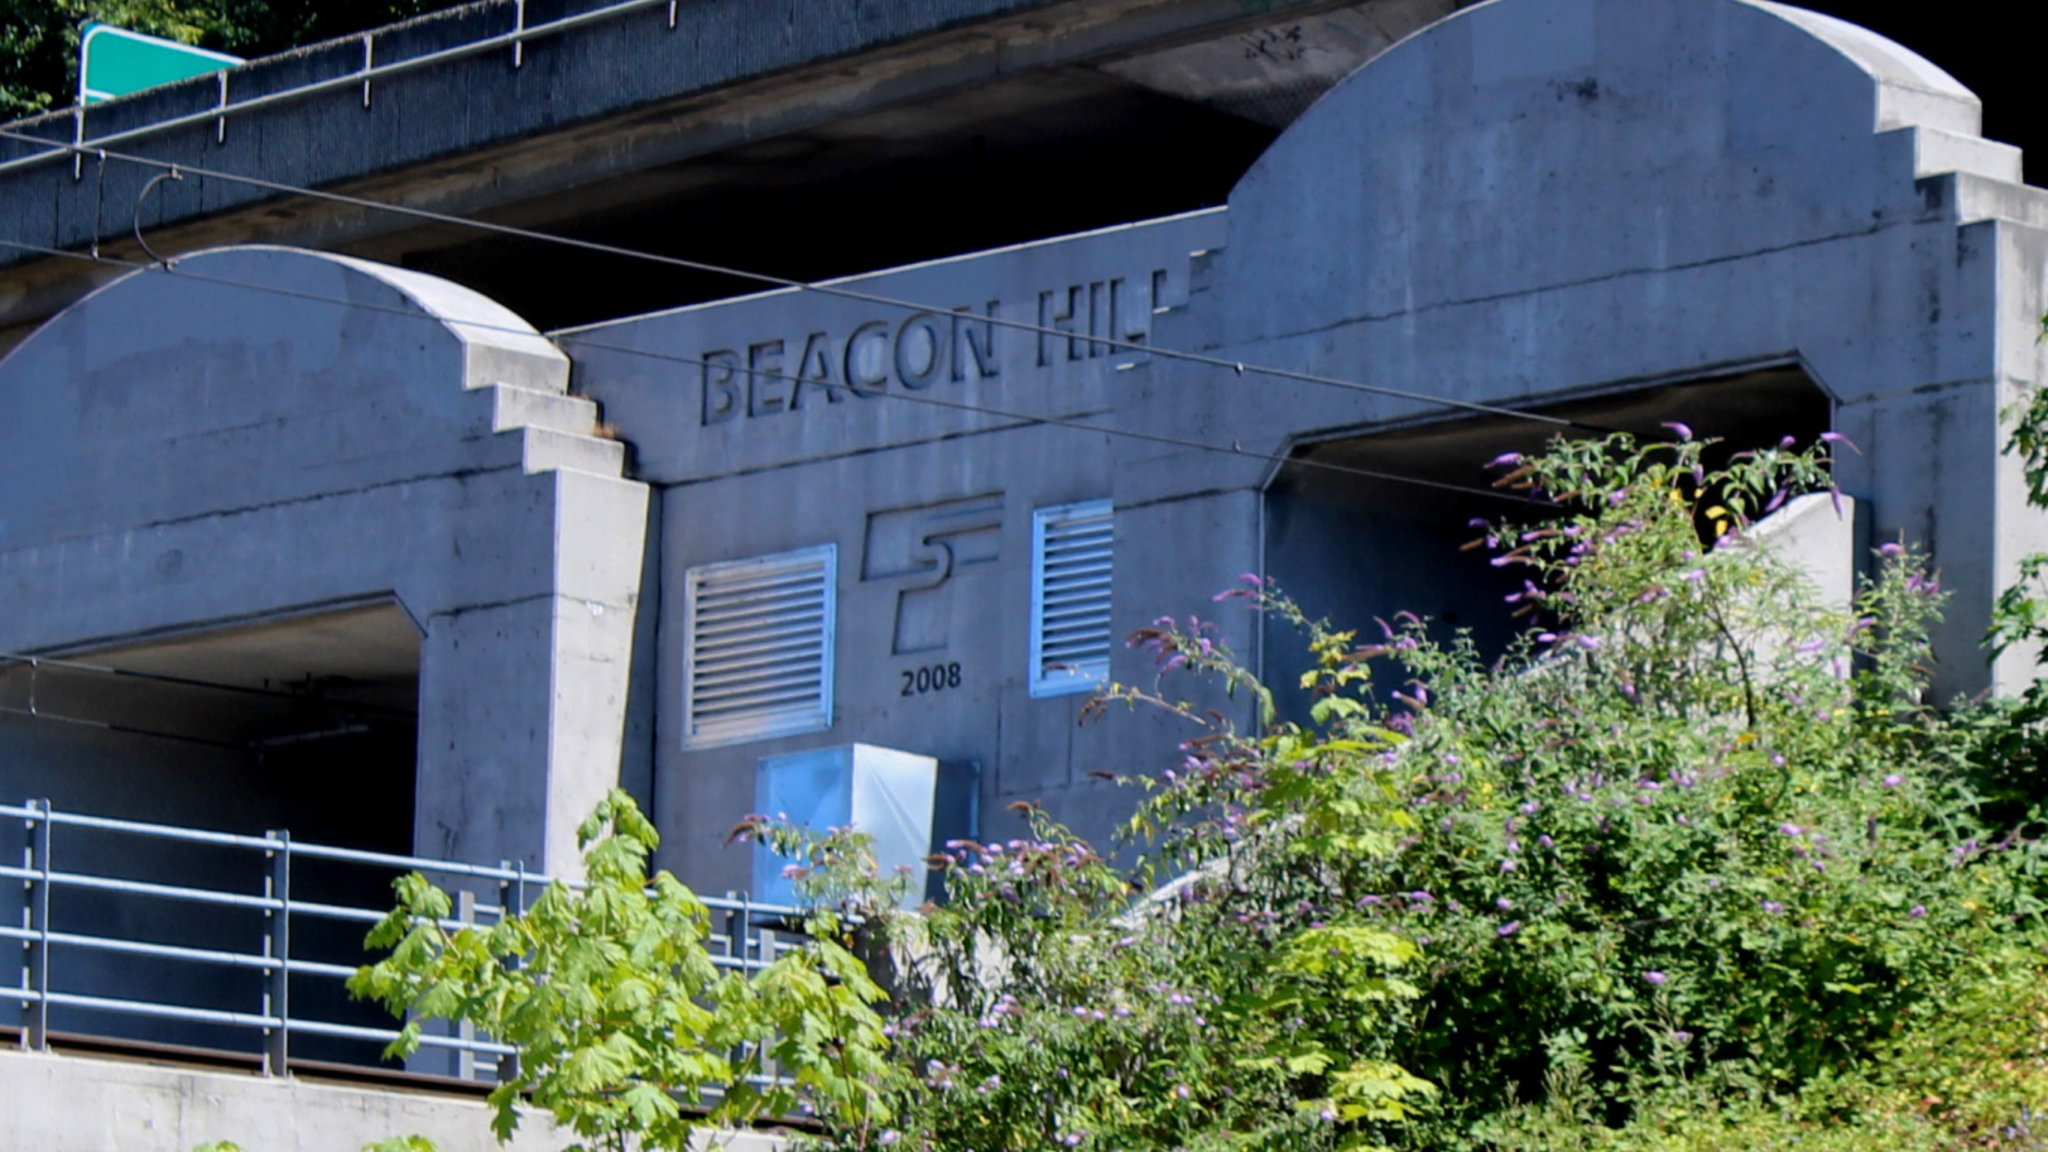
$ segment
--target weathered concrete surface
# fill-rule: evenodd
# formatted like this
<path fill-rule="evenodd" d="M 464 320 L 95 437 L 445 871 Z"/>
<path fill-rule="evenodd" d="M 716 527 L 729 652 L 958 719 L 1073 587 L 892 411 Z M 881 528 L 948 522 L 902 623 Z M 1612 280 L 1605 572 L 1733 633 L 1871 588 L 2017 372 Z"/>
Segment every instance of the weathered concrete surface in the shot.
<path fill-rule="evenodd" d="M 1403 532 L 1452 508 L 1440 491 L 1409 486 L 1393 511 L 1353 498 L 1326 547 L 1266 553 L 1277 520 L 1303 512 L 1276 458 L 1447 417 L 1446 401 L 1643 415 L 1642 395 L 1680 396 L 1710 423 L 1797 389 L 1860 446 L 1836 465 L 1843 486 L 1870 510 L 1872 536 L 1925 544 L 1956 595 L 1938 643 L 1943 693 L 2019 683 L 2025 653 L 1986 671 L 1977 643 L 1991 599 L 2048 533 L 1999 447 L 1998 409 L 2048 368 L 2034 325 L 2047 304 L 2048 197 L 2018 184 L 2018 153 L 1978 138 L 1976 99 L 1928 62 L 1850 25 L 1755 0 L 1494 0 L 1413 35 L 1352 75 L 1290 129 L 1234 191 L 1229 208 L 874 274 L 846 286 L 913 303 L 776 292 L 567 332 L 577 389 L 603 402 L 657 498 L 620 476 L 621 445 L 593 437 L 588 402 L 561 396 L 561 355 L 484 302 L 452 294 L 433 306 L 472 318 L 413 350 L 384 306 L 420 310 L 418 277 L 274 254 L 217 254 L 179 266 L 269 276 L 297 298 L 152 273 L 73 310 L 0 367 L 10 431 L 0 431 L 0 578 L 47 612 L 7 622 L 7 646 L 68 648 L 384 595 L 406 606 L 423 627 L 419 850 L 468 858 L 540 854 L 559 871 L 574 818 L 621 769 L 648 774 L 671 865 L 710 891 L 745 884 L 746 854 L 716 845 L 748 805 L 758 757 L 857 740 L 981 766 L 989 834 L 1007 834 L 1003 806 L 1032 799 L 1100 839 L 1130 803 L 1087 775 L 1168 765 L 1176 735 L 1144 719 L 1077 730 L 1080 698 L 1028 695 L 1030 511 L 1108 495 L 1116 504 L 1114 633 L 1196 612 L 1246 570 L 1314 582 L 1354 622 L 1412 607 L 1394 594 L 1424 588 L 1478 612 L 1485 587 Z M 689 567 L 830 543 L 837 549 L 839 628 L 832 727 L 776 740 L 687 749 L 682 738 L 681 584 Z M 1233 370 L 1238 360 L 1400 389 L 1408 399 Z M 1225 366 L 1184 363 L 1099 344 L 1102 337 L 1215 353 Z M 1258 663 L 1261 636 L 1227 612 L 1217 637 Z M 1115 679 L 1154 684 L 1145 653 L 1116 650 Z M 958 665 L 959 685 L 917 692 L 909 673 Z M 1057 328 L 1044 335 L 990 325 L 990 316 Z M 314 295 L 360 300 L 330 316 Z"/>
<path fill-rule="evenodd" d="M 228 1140 L 251 1152 L 358 1152 L 367 1142 L 413 1134 L 429 1137 L 444 1152 L 553 1152 L 574 1142 L 574 1133 L 557 1127 L 546 1114 L 527 1114 L 510 1142 L 499 1144 L 489 1129 L 491 1110 L 478 1098 L 452 1094 L 208 1071 L 133 1061 L 29 1053 L 0 1049 L 0 1147 L 41 1152 L 185 1152 L 205 1142 Z M 714 1146 L 737 1152 L 779 1152 L 787 1143 L 766 1133 L 721 1133 Z"/>
<path fill-rule="evenodd" d="M 447 282 L 347 259 L 280 249 L 243 249 L 188 257 L 172 272 L 138 272 L 72 308 L 0 363 L 0 585 L 18 609 L 0 621 L 0 651 L 70 653 L 131 647 L 140 639 L 213 631 L 353 604 L 397 602 L 420 630 L 420 722 L 413 847 L 421 854 L 464 860 L 518 859 L 557 873 L 575 872 L 574 826 L 618 776 L 645 512 L 645 487 L 621 478 L 622 446 L 595 435 L 595 406 L 566 396 L 567 359 L 507 310 Z M 152 771 L 147 751 L 126 763 L 137 782 Z M 0 788 L 20 769 L 0 766 Z"/>
<path fill-rule="evenodd" d="M 1840 21 L 1750 0 L 1500 0 L 1464 11 L 1397 45 L 1342 83 L 1283 136 L 1233 193 L 1228 210 L 908 268 L 845 283 L 913 306 L 782 292 L 593 326 L 564 335 L 580 388 L 604 400 L 660 496 L 661 625 L 653 674 L 655 796 L 672 864 L 711 889 L 744 883 L 744 856 L 706 836 L 745 812 L 756 758 L 855 739 L 983 765 L 985 834 L 1009 835 L 1003 805 L 1028 798 L 1100 840 L 1130 803 L 1086 774 L 1160 768 L 1173 760 L 1169 731 L 1124 719 L 1077 731 L 1073 702 L 1024 693 L 1029 558 L 1020 526 L 1031 508 L 1106 493 L 1116 501 L 1115 632 L 1198 611 L 1245 570 L 1317 585 L 1352 624 L 1415 606 L 1395 593 L 1421 589 L 1472 615 L 1499 607 L 1436 528 L 1410 542 L 1400 530 L 1460 508 L 1428 488 L 1392 486 L 1330 520 L 1328 542 L 1267 560 L 1271 521 L 1302 512 L 1273 461 L 1298 447 L 1449 418 L 1441 400 L 1532 408 L 1583 402 L 1578 417 L 1731 423 L 1772 443 L 1783 430 L 1744 423 L 1798 414 L 1809 399 L 1859 444 L 1836 464 L 1843 486 L 1871 510 L 1871 532 L 1928 546 L 1957 596 L 1938 642 L 1942 694 L 2020 682 L 2023 657 L 1987 673 L 1976 638 L 2019 553 L 2048 544 L 2042 516 L 2023 507 L 2012 462 L 1999 458 L 1996 413 L 2020 380 L 2040 375 L 2039 196 L 2018 186 L 2018 152 L 1978 138 L 1976 99 L 1923 59 Z M 680 732 L 680 579 L 689 566 L 826 543 L 839 548 L 838 715 L 830 731 L 718 748 L 685 748 Z M 1088 346 L 1087 335 L 1118 336 L 1401 390 L 1414 400 Z M 907 694 L 903 674 L 933 660 L 963 668 L 957 693 Z M 1219 639 L 1273 671 L 1245 619 L 1224 611 Z M 942 599 L 949 625 L 906 647 L 904 618 Z M 1077 329 L 1075 339 L 976 326 L 989 315 Z M 1153 684 L 1145 654 L 1118 650 L 1117 680 Z M 1128 438 L 1031 421 L 1034 415 L 1116 428 Z M 1654 416 L 1651 390 L 1691 407 Z M 1553 429 L 1527 424 L 1516 446 L 1537 446 Z M 939 527 L 980 510 L 974 533 Z"/>
<path fill-rule="evenodd" d="M 1190 307 L 1162 319 L 1158 342 L 1466 401 L 1529 407 L 1629 388 L 1631 382 L 1703 379 L 1758 365 L 1795 362 L 1833 398 L 1836 423 L 1861 449 L 1841 454 L 1836 475 L 1871 508 L 1874 536 L 1927 544 L 1955 596 L 1936 640 L 1941 693 L 2020 684 L 2029 670 L 2023 653 L 1987 672 L 1978 644 L 1993 595 L 2015 576 L 2015 555 L 2048 545 L 2043 515 L 2022 506 L 2015 462 L 1999 457 L 1998 409 L 2047 368 L 2038 340 L 2042 194 L 2018 185 L 2018 152 L 1977 138 L 1977 101 L 1935 66 L 1860 29 L 1808 12 L 1744 0 L 1500 0 L 1464 11 L 1407 40 L 1353 75 L 1292 126 L 1232 193 L 1226 246 L 1198 268 Z M 1160 362 L 1147 401 L 1122 414 L 1147 428 L 1189 435 L 1226 425 L 1246 444 L 1273 451 L 1299 440 L 1392 426 L 1430 406 L 1260 378 L 1217 384 L 1210 369 Z M 1175 493 L 1197 467 L 1216 485 L 1257 484 L 1259 465 L 1169 452 L 1126 472 L 1118 491 Z"/>
<path fill-rule="evenodd" d="M 1750 534 L 1751 543 L 1807 575 L 1821 603 L 1834 611 L 1849 611 L 1859 590 L 1858 579 L 1872 570 L 1862 506 L 1851 497 L 1832 498 L 1826 493 L 1814 493 L 1791 500 L 1777 512 L 1758 523 Z"/>
<path fill-rule="evenodd" d="M 1032 510 L 1110 495 L 1118 501 L 1112 635 L 1120 637 L 1175 606 L 1206 610 L 1210 595 L 1254 563 L 1256 495 L 1186 492 L 1151 506 L 1122 500 L 1115 469 L 1125 447 L 1089 425 L 1111 427 L 1147 354 L 1089 341 L 1090 336 L 1144 343 L 1159 310 L 1185 301 L 1189 253 L 1221 236 L 1222 215 L 1212 211 L 842 281 L 849 291 L 931 302 L 938 311 L 913 311 L 865 301 L 790 290 L 599 325 L 564 334 L 579 391 L 598 399 L 634 448 L 638 475 L 660 489 L 659 561 L 659 639 L 651 666 L 653 790 L 666 861 L 696 886 L 715 892 L 749 884 L 748 851 L 721 846 L 722 833 L 751 809 L 758 759 L 857 740 L 980 767 L 984 829 L 1006 838 L 1022 829 L 1006 805 L 1033 800 L 1105 845 L 1129 798 L 1088 773 L 1136 771 L 1158 762 L 1159 730 L 1150 719 L 1122 715 L 1098 727 L 1076 728 L 1086 695 L 1032 697 L 1028 651 Z M 711 748 L 684 748 L 682 579 L 691 566 L 830 544 L 839 550 L 834 724 L 829 730 Z M 1111 673 L 1127 683 L 1147 680 L 1150 659 L 1116 644 Z M 959 683 L 920 693 L 915 669 L 958 665 Z M 1050 337 L 989 324 L 989 316 L 1071 332 Z"/>
<path fill-rule="evenodd" d="M 435 211 L 531 225 L 575 220 L 581 229 L 622 201 L 658 199 L 697 180 L 662 168 L 757 142 L 961 92 L 997 92 L 996 107 L 1027 105 L 1067 67 L 1208 39 L 1228 56 L 1243 56 L 1234 33 L 1339 6 L 1328 0 L 955 0 L 849 6 L 838 0 L 764 6 L 751 0 L 687 0 L 673 9 L 660 4 L 528 42 L 516 67 L 511 47 L 453 59 L 373 82 L 367 104 L 357 84 L 230 117 L 223 133 L 212 121 L 143 135 L 116 149 L 306 187 L 330 188 Z M 405 252 L 474 238 L 463 230 L 424 227 L 403 217 L 227 183 L 192 181 L 158 189 L 142 218 L 163 253 L 251 241 L 352 250 L 395 262 Z M 128 239 L 128 207 L 154 171 L 116 162 L 74 181 L 69 158 L 0 176 L 0 239 L 71 249 L 104 237 L 110 253 L 140 257 Z M 107 272 L 1 247 L 0 332 L 50 315 Z M 515 0 L 489 0 L 375 32 L 372 55 L 381 66 L 502 34 L 515 27 Z M 252 62 L 230 74 L 231 101 L 329 80 L 363 66 L 365 43 L 352 37 Z M 220 100 L 212 75 L 98 105 L 85 114 L 87 139 L 207 110 Z M 1380 43 L 1449 8 L 1450 0 L 1383 0 L 1370 6 Z M 523 5 L 528 26 L 604 6 L 605 0 L 533 0 Z M 69 144 L 78 128 L 68 111 L 24 122 L 15 130 Z M 35 145 L 0 140 L 0 162 L 36 153 Z M 715 177 L 739 185 L 757 161 Z M 394 245 L 369 242 L 399 231 L 408 237 Z"/>

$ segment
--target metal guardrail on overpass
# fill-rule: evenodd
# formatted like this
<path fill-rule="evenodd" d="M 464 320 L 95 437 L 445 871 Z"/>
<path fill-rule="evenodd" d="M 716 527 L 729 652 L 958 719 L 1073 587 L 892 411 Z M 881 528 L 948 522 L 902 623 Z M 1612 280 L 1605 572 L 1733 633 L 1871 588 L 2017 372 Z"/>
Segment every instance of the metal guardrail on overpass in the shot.
<path fill-rule="evenodd" d="M 340 984 L 372 957 L 361 948 L 362 935 L 389 909 L 337 903 L 326 894 L 334 889 L 389 892 L 389 879 L 415 870 L 456 891 L 456 912 L 444 928 L 487 927 L 510 913 L 523 912 L 551 880 L 511 863 L 494 867 L 296 842 L 281 830 L 250 836 L 53 811 L 46 801 L 19 806 L 0 805 L 0 821 L 17 822 L 25 835 L 18 863 L 0 863 L 0 878 L 19 882 L 22 902 L 17 924 L 0 923 L 0 939 L 18 942 L 22 957 L 14 984 L 0 984 L 0 1000 L 20 1005 L 22 1041 L 33 1050 L 48 1047 L 54 1014 L 69 1011 L 65 1033 L 133 1039 L 130 1022 L 162 1023 L 248 1039 L 234 1049 L 203 1042 L 182 1046 L 261 1052 L 266 1073 L 282 1075 L 297 1045 L 313 1039 L 356 1043 L 356 1054 L 333 1062 L 380 1066 L 379 1052 L 399 1031 L 361 1022 L 383 1010 L 343 998 Z M 738 971 L 758 970 L 797 942 L 796 909 L 736 899 L 701 898 L 713 914 L 713 964 Z M 466 1030 L 422 1035 L 422 1049 L 449 1053 L 454 1076 L 493 1082 L 515 1050 Z M 118 875 L 137 868 L 139 845 L 172 846 L 206 853 L 202 876 L 183 883 Z M 68 842 L 76 842 L 80 863 L 60 867 Z M 339 871 L 354 871 L 354 879 L 336 884 Z M 293 876 L 321 872 L 311 885 Z"/>
<path fill-rule="evenodd" d="M 68 144 L 52 141 L 54 149 L 0 162 L 0 174 L 67 156 L 77 161 L 81 151 L 108 148 L 163 131 L 213 121 L 224 135 L 226 119 L 233 115 L 296 100 L 334 90 L 361 86 L 364 107 L 371 103 L 373 81 L 451 60 L 509 47 L 514 68 L 522 64 L 526 42 L 651 8 L 666 8 L 669 28 L 676 27 L 678 0 L 624 0 L 539 23 L 527 24 L 526 0 L 516 0 L 512 7 L 513 27 L 503 33 L 380 64 L 376 60 L 376 30 L 357 34 L 363 49 L 362 66 L 339 75 L 243 99 L 231 99 L 232 66 L 213 73 L 218 87 L 218 103 L 209 109 L 150 122 L 124 130 L 91 137 L 87 128 L 89 106 L 81 103 L 72 107 L 73 138 Z"/>

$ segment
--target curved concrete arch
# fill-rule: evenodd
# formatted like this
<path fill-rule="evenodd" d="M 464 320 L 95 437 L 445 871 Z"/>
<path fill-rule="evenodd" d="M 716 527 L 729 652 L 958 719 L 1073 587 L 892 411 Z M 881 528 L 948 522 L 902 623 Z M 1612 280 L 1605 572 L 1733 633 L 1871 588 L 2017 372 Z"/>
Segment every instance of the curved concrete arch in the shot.
<path fill-rule="evenodd" d="M 323 264 L 355 274 L 341 279 L 353 290 L 375 291 L 376 284 L 389 288 L 390 303 L 400 303 L 448 328 L 458 339 L 505 348 L 550 360 L 560 359 L 560 352 L 520 316 L 493 299 L 464 286 L 431 275 L 335 253 L 275 245 L 252 244 L 210 248 L 183 254 L 170 264 L 136 268 L 92 290 L 75 303 L 75 307 L 103 294 L 135 292 L 137 279 L 185 277 L 201 281 L 239 282 L 253 291 L 303 292 L 293 281 L 302 282 L 309 270 Z M 55 316 L 28 339 L 47 334 L 57 326 Z M 21 349 L 19 345 L 0 358 L 0 372 L 6 371 L 6 361 Z M 324 299 L 308 295 L 300 297 L 316 304 Z"/>
<path fill-rule="evenodd" d="M 1190 306 L 1161 320 L 1159 343 L 1469 402 L 1526 407 L 1599 392 L 1628 381 L 1708 379 L 1744 363 L 1803 362 L 1834 394 L 1837 425 L 1865 450 L 1837 465 L 1845 486 L 1872 507 L 1875 531 L 1923 540 L 1957 573 L 1950 623 L 1937 639 L 1950 690 L 1986 684 L 1977 642 L 1991 601 L 2023 549 L 2048 544 L 2039 515 L 2024 508 L 2018 476 L 1999 455 L 1998 411 L 2016 389 L 2046 368 L 2032 338 L 2041 306 L 2042 196 L 2021 184 L 2018 150 L 1981 139 L 1977 99 L 1934 64 L 1853 24 L 1761 0 L 1490 0 L 1423 29 L 1353 73 L 1293 125 L 1231 192 L 1226 246 L 1198 257 Z M 1430 405 L 1269 380 L 1216 390 L 1186 366 L 1159 365 L 1163 385 L 1133 417 L 1145 426 L 1190 431 L 1226 418 L 1253 443 L 1276 449 L 1306 430 L 1380 426 L 1429 412 Z"/>
<path fill-rule="evenodd" d="M 574 825 L 618 775 L 648 501 L 643 485 L 622 478 L 623 446 L 598 435 L 594 404 L 567 394 L 568 358 L 503 305 L 448 281 L 351 258 L 276 247 L 216 249 L 119 278 L 57 315 L 0 362 L 0 585 L 37 610 L 0 620 L 0 651 L 86 651 L 140 638 L 393 596 L 423 631 L 415 848 L 433 854 L 574 868 Z"/>

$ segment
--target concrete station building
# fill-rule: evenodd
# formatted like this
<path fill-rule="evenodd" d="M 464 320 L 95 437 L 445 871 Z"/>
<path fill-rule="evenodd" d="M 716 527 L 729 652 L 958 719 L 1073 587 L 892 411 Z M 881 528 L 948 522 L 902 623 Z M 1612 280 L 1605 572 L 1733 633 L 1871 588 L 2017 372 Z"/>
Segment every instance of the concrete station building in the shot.
<path fill-rule="evenodd" d="M 23 655 L 0 680 L 0 799 L 48 798 L 66 810 L 566 872 L 575 823 L 619 782 L 647 801 L 666 837 L 662 863 L 708 893 L 753 886 L 752 859 L 723 834 L 767 798 L 819 812 L 913 799 L 929 828 L 935 787 L 890 776 L 904 762 L 938 765 L 938 822 L 1004 836 L 1020 799 L 1104 840 L 1130 800 L 1090 774 L 1167 766 L 1177 734 L 1142 714 L 1076 726 L 1092 688 L 1153 673 L 1119 638 L 1159 615 L 1211 615 L 1211 594 L 1260 571 L 1340 621 L 1411 609 L 1500 642 L 1500 575 L 1457 551 L 1471 517 L 1501 510 L 1483 462 L 1587 425 L 1651 432 L 1673 419 L 1738 446 L 1841 429 L 1862 449 L 1836 464 L 1871 533 L 1928 546 L 1955 596 L 1938 644 L 1945 693 L 2017 686 L 2026 662 L 1987 664 L 1977 644 L 1992 600 L 2048 534 L 2002 444 L 1998 412 L 2041 378 L 2048 195 L 2024 184 L 2020 150 L 1983 137 L 1980 100 L 1927 58 L 1839 18 L 1754 0 L 1411 0 L 1243 5 L 1192 0 L 951 0 L 886 6 L 686 0 L 680 3 L 483 4 L 10 130 L 87 153 L 0 139 L 0 321 L 14 346 L 0 367 L 0 651 Z M 1292 640 L 1222 611 L 1219 637 L 1273 676 L 1290 667 Z M 1824 526 L 1815 537 L 1853 568 L 1858 533 Z"/>

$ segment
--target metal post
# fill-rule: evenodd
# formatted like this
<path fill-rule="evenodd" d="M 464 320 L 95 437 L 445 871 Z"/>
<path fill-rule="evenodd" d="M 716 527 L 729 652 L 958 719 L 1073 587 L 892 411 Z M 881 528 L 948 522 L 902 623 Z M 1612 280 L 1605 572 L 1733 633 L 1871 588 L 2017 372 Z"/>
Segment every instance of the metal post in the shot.
<path fill-rule="evenodd" d="M 374 66 L 375 59 L 374 48 L 374 33 L 366 32 L 362 35 L 363 53 L 363 71 L 367 74 Z M 368 110 L 371 106 L 372 100 L 370 79 L 365 79 L 362 83 L 362 107 Z"/>
<path fill-rule="evenodd" d="M 476 1030 L 473 1022 L 465 1019 L 458 1023 L 456 1035 L 463 1045 L 456 1049 L 456 1076 L 467 1081 L 476 1079 L 476 1054 L 473 1046 L 476 1039 Z M 477 900 L 475 892 L 466 887 L 456 892 L 455 918 L 473 930 L 476 924 Z"/>
<path fill-rule="evenodd" d="M 500 861 L 500 868 L 512 872 L 512 877 L 501 884 L 500 906 L 502 917 L 523 916 L 527 910 L 524 862 Z M 516 1051 L 499 1056 L 497 1075 L 499 1083 L 505 1083 L 519 1076 L 519 1057 Z M 505 962 L 508 967 L 516 968 L 519 962 L 518 957 L 508 957 Z"/>
<path fill-rule="evenodd" d="M 525 15 L 526 11 L 526 0 L 515 0 L 515 34 L 523 34 L 526 27 Z M 519 35 L 514 39 L 513 50 L 513 65 L 515 69 L 523 66 L 523 54 L 524 40 L 523 35 Z"/>
<path fill-rule="evenodd" d="M 266 835 L 280 844 L 269 852 L 270 872 L 266 887 L 268 897 L 277 902 L 277 907 L 266 911 L 267 924 L 265 954 L 279 963 L 267 973 L 264 1014 L 276 1018 L 277 1025 L 266 1028 L 264 1071 L 269 1076 L 285 1076 L 288 1068 L 290 1012 L 289 997 L 290 960 L 290 839 L 287 830 L 271 830 Z"/>
<path fill-rule="evenodd" d="M 749 890 L 742 893 L 740 913 L 740 935 L 736 941 L 740 957 L 743 977 L 747 972 L 747 966 L 754 943 L 752 939 L 753 923 L 751 908 L 751 894 Z M 753 959 L 760 959 L 757 954 Z"/>
<path fill-rule="evenodd" d="M 31 831 L 32 870 L 37 874 L 30 882 L 28 929 L 37 935 L 28 945 L 28 986 L 36 998 L 24 1006 L 23 1043 L 26 1048 L 38 1051 L 47 1049 L 50 986 L 51 880 L 53 869 L 51 851 L 52 833 L 51 804 L 45 799 L 30 802 L 27 806 L 41 815 Z"/>
<path fill-rule="evenodd" d="M 225 142 L 226 111 L 229 105 L 229 72 L 224 69 L 217 73 L 218 87 L 218 106 L 222 114 L 216 119 L 217 137 L 217 144 Z"/>
<path fill-rule="evenodd" d="M 741 898 L 738 892 L 728 889 L 725 895 L 728 902 L 725 912 L 726 927 L 725 934 L 728 959 L 738 958 L 740 962 L 739 977 L 744 981 L 748 976 L 744 963 L 744 939 L 745 923 L 737 903 Z M 744 1070 L 752 1049 L 759 1047 L 752 1042 L 740 1041 L 728 1053 L 728 1058 L 735 1069 Z M 763 1050 L 763 1065 L 765 1069 L 765 1050 Z"/>
<path fill-rule="evenodd" d="M 27 877 L 34 869 L 34 857 L 33 844 L 36 821 L 31 817 L 24 820 L 20 864 L 24 877 L 21 883 L 22 903 L 18 919 L 19 928 L 25 933 L 33 932 L 33 883 Z M 31 949 L 30 939 L 25 935 L 18 943 L 18 957 L 17 987 L 26 990 L 32 988 Z M 22 998 L 17 1005 L 22 1029 L 16 1043 L 26 1046 L 30 1001 Z M 33 801 L 24 801 L 24 807 L 33 808 Z"/>

